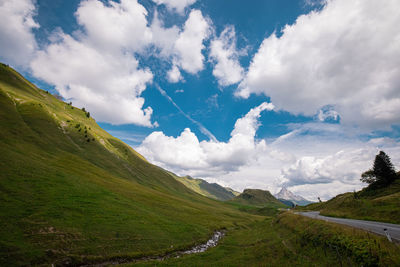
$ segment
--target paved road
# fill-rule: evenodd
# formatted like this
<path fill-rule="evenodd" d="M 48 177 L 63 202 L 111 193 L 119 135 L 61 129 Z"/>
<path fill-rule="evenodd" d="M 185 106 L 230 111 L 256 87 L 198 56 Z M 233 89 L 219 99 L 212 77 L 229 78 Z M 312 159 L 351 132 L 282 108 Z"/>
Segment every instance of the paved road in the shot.
<path fill-rule="evenodd" d="M 380 222 L 349 219 L 329 217 L 319 215 L 318 211 L 313 212 L 294 212 L 297 214 L 312 218 L 317 219 L 333 222 L 350 226 L 361 229 L 381 235 L 386 236 L 384 229 L 386 229 L 387 232 L 394 241 L 400 242 L 400 225 Z"/>

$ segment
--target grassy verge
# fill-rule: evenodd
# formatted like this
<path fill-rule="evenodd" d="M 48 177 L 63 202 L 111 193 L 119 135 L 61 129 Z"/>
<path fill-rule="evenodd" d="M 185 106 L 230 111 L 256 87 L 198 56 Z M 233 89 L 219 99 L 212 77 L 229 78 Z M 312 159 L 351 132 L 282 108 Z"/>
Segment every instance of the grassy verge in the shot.
<path fill-rule="evenodd" d="M 328 201 L 320 203 L 316 203 L 303 207 L 296 207 L 296 210 L 313 210 L 320 211 L 321 215 L 336 217 L 348 218 L 366 220 L 377 221 L 400 224 L 400 179 L 388 187 L 378 190 L 372 192 L 365 189 L 359 192 L 341 194 Z"/>
<path fill-rule="evenodd" d="M 203 253 L 184 256 L 180 258 L 173 258 L 163 261 L 156 261 L 140 262 L 133 264 L 127 264 L 123 266 L 398 266 L 400 262 L 400 249 L 398 245 L 390 243 L 384 238 L 351 228 L 303 217 L 287 212 L 274 217 L 266 217 L 262 220 L 238 227 L 229 230 L 218 246 L 210 249 Z"/>
<path fill-rule="evenodd" d="M 302 216 L 289 213 L 285 213 L 277 217 L 277 223 L 282 226 L 296 233 L 298 243 L 306 245 L 311 243 L 324 249 L 324 251 L 328 250 L 332 250 L 336 251 L 341 264 L 346 264 L 349 260 L 353 261 L 359 266 L 400 266 L 400 249 L 398 245 L 388 242 L 386 238 L 374 235 L 361 230 L 357 230 L 350 227 L 308 218 Z"/>

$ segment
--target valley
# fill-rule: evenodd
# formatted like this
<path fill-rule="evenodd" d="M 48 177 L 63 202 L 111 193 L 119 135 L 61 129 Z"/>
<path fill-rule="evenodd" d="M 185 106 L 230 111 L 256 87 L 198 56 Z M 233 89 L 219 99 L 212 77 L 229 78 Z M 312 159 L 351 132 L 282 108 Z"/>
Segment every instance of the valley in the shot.
<path fill-rule="evenodd" d="M 80 266 L 102 264 L 188 266 L 220 265 L 231 266 L 258 266 L 262 265 L 317 266 L 341 265 L 350 266 L 384 266 L 400 264 L 400 249 L 398 244 L 388 242 L 385 238 L 351 228 L 302 217 L 287 211 L 289 207 L 277 199 L 268 191 L 256 189 L 246 189 L 241 193 L 213 184 L 208 184 L 190 177 L 183 178 L 152 164 L 129 146 L 100 128 L 87 111 L 62 101 L 31 83 L 10 67 L 2 64 L 0 68 L 0 208 L 0 266 Z M 398 201 L 398 188 L 395 183 L 388 194 L 383 191 L 376 202 L 386 200 L 387 210 L 397 212 L 393 207 Z M 200 253 L 185 253 L 208 241 L 216 231 L 224 231 L 224 236 L 218 240 L 218 244 Z M 311 204 L 303 209 L 321 209 L 321 213 L 330 211 L 327 202 Z M 394 214 L 384 217 L 389 221 L 398 222 Z"/>

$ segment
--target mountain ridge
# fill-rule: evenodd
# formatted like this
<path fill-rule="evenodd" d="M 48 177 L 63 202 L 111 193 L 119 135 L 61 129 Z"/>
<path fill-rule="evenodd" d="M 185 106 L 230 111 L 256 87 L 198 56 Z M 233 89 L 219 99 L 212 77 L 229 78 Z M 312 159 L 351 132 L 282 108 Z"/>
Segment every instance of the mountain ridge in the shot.
<path fill-rule="evenodd" d="M 223 187 L 217 183 L 208 183 L 206 180 L 198 178 L 194 178 L 188 175 L 184 176 L 178 176 L 172 173 L 170 173 L 176 180 L 182 183 L 190 189 L 197 193 L 202 195 L 208 197 L 218 200 L 224 201 L 233 199 L 236 196 L 241 193 L 235 191 L 230 188 Z"/>
<path fill-rule="evenodd" d="M 295 205 L 305 206 L 306 205 L 313 203 L 313 202 L 306 199 L 301 196 L 297 195 L 296 195 L 290 191 L 285 187 L 282 187 L 280 191 L 276 194 L 274 195 L 277 199 L 282 200 L 286 201 L 290 201 L 291 202 Z"/>

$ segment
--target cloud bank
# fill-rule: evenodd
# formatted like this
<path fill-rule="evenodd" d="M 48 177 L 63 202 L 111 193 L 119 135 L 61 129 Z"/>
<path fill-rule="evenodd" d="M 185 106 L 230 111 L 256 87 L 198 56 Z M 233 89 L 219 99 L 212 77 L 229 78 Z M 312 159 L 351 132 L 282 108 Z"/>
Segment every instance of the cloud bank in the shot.
<path fill-rule="evenodd" d="M 252 109 L 243 117 L 237 120 L 228 142 L 219 142 L 215 140 L 207 141 L 199 141 L 196 135 L 187 127 L 177 138 L 164 135 L 164 133 L 157 131 L 150 134 L 137 149 L 141 153 L 152 162 L 182 174 L 190 174 L 196 176 L 216 176 L 236 170 L 241 166 L 246 164 L 250 161 L 256 159 L 258 152 L 264 150 L 266 146 L 265 141 L 258 141 L 255 137 L 259 124 L 258 120 L 262 112 L 267 110 L 269 111 L 273 109 L 273 104 L 265 102 L 260 105 Z"/>
<path fill-rule="evenodd" d="M 326 105 L 332 105 L 340 116 L 342 123 L 360 126 L 369 129 L 377 127 L 387 127 L 400 121 L 400 82 L 400 32 L 398 28 L 400 17 L 398 13 L 398 1 L 394 0 L 377 1 L 371 0 L 357 0 L 353 1 L 339 0 L 328 0 L 321 11 L 315 11 L 299 17 L 293 25 L 286 25 L 280 38 L 273 34 L 264 40 L 253 58 L 245 78 L 240 85 L 236 94 L 242 97 L 248 97 L 251 93 L 264 94 L 271 97 L 271 101 L 279 108 L 297 114 L 313 115 Z"/>

